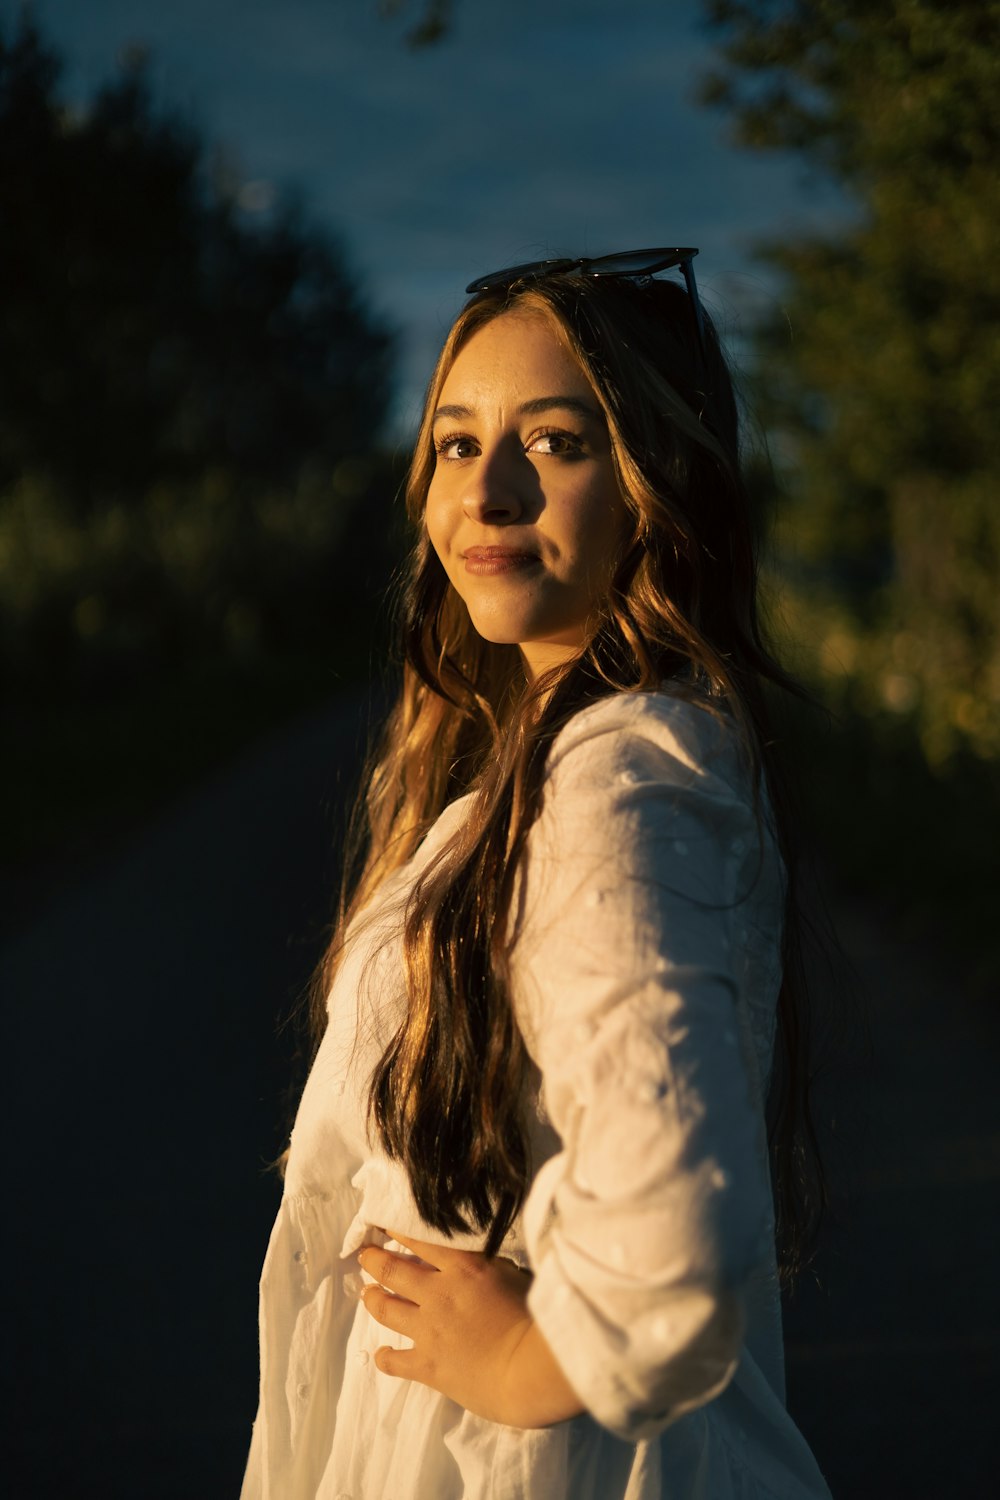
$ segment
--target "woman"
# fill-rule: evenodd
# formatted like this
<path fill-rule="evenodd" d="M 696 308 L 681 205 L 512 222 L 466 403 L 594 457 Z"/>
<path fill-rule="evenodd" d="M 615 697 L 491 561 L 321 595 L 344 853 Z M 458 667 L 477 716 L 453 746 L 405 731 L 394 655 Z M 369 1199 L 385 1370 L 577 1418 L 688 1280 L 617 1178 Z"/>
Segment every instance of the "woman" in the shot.
<path fill-rule="evenodd" d="M 242 1494 L 274 1500 L 447 1500 L 457 1496 L 587 1500 L 823 1496 L 829 1492 L 784 1408 L 778 1275 L 764 1110 L 777 1034 L 785 1069 L 770 1142 L 784 1259 L 792 1263 L 803 1212 L 797 1168 L 805 1126 L 798 1003 L 792 955 L 796 921 L 783 870 L 785 842 L 765 719 L 764 685 L 786 681 L 760 640 L 755 611 L 755 562 L 732 388 L 713 329 L 698 304 L 689 249 L 515 268 L 473 284 L 432 378 L 407 490 L 417 539 L 403 608 L 404 678 L 366 794 L 367 858 L 327 958 L 318 1049 L 290 1142 L 284 1195 L 261 1280 L 261 1400 Z M 688 287 L 655 276 L 679 265 Z"/>

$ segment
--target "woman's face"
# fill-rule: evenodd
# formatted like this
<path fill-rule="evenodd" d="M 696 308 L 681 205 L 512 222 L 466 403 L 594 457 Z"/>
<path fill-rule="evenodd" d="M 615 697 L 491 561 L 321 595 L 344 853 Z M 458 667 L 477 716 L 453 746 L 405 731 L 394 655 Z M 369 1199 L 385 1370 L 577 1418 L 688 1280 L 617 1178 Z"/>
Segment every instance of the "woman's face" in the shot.
<path fill-rule="evenodd" d="M 442 387 L 433 427 L 437 462 L 427 497 L 425 519 L 430 540 L 478 633 L 490 642 L 519 644 L 532 675 L 573 655 L 584 642 L 588 617 L 609 586 L 616 554 L 628 525 L 628 514 L 617 486 L 605 420 L 588 378 L 553 323 L 536 311 L 514 311 L 502 314 L 477 331 L 460 350 Z"/>

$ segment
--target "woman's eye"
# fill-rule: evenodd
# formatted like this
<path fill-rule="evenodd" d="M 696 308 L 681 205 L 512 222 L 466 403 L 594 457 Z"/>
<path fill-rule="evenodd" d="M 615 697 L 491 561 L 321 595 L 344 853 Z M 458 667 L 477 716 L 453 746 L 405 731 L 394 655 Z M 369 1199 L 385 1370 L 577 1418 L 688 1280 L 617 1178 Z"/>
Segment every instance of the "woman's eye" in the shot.
<path fill-rule="evenodd" d="M 563 457 L 580 455 L 582 449 L 582 442 L 576 435 L 562 431 L 552 431 L 539 434 L 529 442 L 528 451 Z"/>
<path fill-rule="evenodd" d="M 457 460 L 475 456 L 478 446 L 475 440 L 467 436 L 460 435 L 456 436 L 446 436 L 437 441 L 435 445 L 437 454 L 441 457 L 450 460 Z"/>

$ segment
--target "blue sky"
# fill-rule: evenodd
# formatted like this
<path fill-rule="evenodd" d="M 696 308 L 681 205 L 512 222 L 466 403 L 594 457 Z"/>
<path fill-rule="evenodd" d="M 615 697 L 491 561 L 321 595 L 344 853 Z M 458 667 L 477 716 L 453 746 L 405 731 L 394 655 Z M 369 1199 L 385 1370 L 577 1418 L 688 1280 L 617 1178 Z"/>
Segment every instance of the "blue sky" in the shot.
<path fill-rule="evenodd" d="M 830 187 L 809 177 L 797 158 L 747 152 L 730 145 L 725 120 L 696 103 L 697 82 L 713 55 L 696 0 L 458 0 L 454 33 L 436 47 L 413 52 L 403 38 L 422 6 L 415 0 L 387 19 L 376 0 L 34 0 L 44 32 L 67 57 L 66 91 L 79 100 L 112 71 L 124 47 L 140 42 L 152 50 L 154 80 L 161 99 L 191 113 L 245 181 L 247 206 L 265 205 L 273 191 L 296 188 L 313 216 L 340 233 L 373 301 L 401 331 L 401 376 L 396 426 L 409 426 L 434 354 L 473 274 L 552 252 L 594 253 L 657 244 L 700 245 L 697 268 L 707 301 L 738 343 L 741 312 L 777 291 L 751 257 L 754 240 L 814 227 L 846 211 Z M 0 22 L 10 26 L 22 0 L 0 0 Z"/>

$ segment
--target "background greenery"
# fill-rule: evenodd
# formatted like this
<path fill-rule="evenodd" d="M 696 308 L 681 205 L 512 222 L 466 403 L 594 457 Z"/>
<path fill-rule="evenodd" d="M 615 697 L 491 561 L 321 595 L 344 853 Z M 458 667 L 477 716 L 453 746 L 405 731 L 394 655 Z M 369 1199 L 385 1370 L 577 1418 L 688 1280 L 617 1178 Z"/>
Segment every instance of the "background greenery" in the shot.
<path fill-rule="evenodd" d="M 341 246 L 289 201 L 264 218 L 241 213 L 236 185 L 190 128 L 154 105 L 138 55 L 77 115 L 61 103 L 58 60 L 28 22 L 0 41 L 0 275 L 0 639 L 5 677 L 6 871 L 23 874 L 86 852 L 267 727 L 363 677 L 385 645 L 381 598 L 399 549 L 385 521 L 401 474 L 383 439 L 394 352 L 391 334 L 371 313 Z M 821 850 L 907 930 L 960 942 L 985 984 L 1000 978 L 1000 940 L 991 921 L 1000 791 L 1000 613 L 996 419 L 1000 386 L 997 148 L 1000 131 L 1000 6 L 985 0 L 704 0 L 719 62 L 703 93 L 752 150 L 791 150 L 842 186 L 857 208 L 850 228 L 759 249 L 781 281 L 780 314 L 764 318 L 753 334 L 753 400 L 770 437 L 774 469 L 757 476 L 774 525 L 767 583 L 776 629 L 823 712 L 790 714 L 784 731 L 806 771 L 802 791 Z M 412 13 L 414 44 L 431 44 L 450 26 L 451 4 L 393 2 Z"/>
<path fill-rule="evenodd" d="M 380 602 L 398 550 L 387 518 L 399 467 L 379 444 L 391 385 L 393 338 L 368 309 L 343 250 L 291 201 L 253 220 L 238 209 L 238 186 L 182 121 L 153 105 L 142 55 L 132 56 L 81 113 L 68 111 L 59 94 L 59 61 L 29 18 L 0 40 L 0 285 L 0 628 L 6 725 L 3 740 L 5 920 L 16 921 L 39 876 L 98 851 L 121 828 L 276 722 L 367 675 L 385 631 Z"/>
<path fill-rule="evenodd" d="M 912 933 L 936 932 L 965 943 L 984 983 L 1000 977 L 1000 952 L 993 924 L 1000 803 L 1000 452 L 996 440 L 1000 371 L 1000 193 L 1000 7 L 988 0 L 705 0 L 718 43 L 719 66 L 704 88 L 705 101 L 728 112 L 739 140 L 756 149 L 792 149 L 840 183 L 857 205 L 856 227 L 809 240 L 763 245 L 760 253 L 783 279 L 782 309 L 756 330 L 756 388 L 764 426 L 772 433 L 778 477 L 773 581 L 798 669 L 835 717 L 829 728 L 804 718 L 797 726 L 812 816 L 822 845 L 855 882 L 888 898 Z"/>

